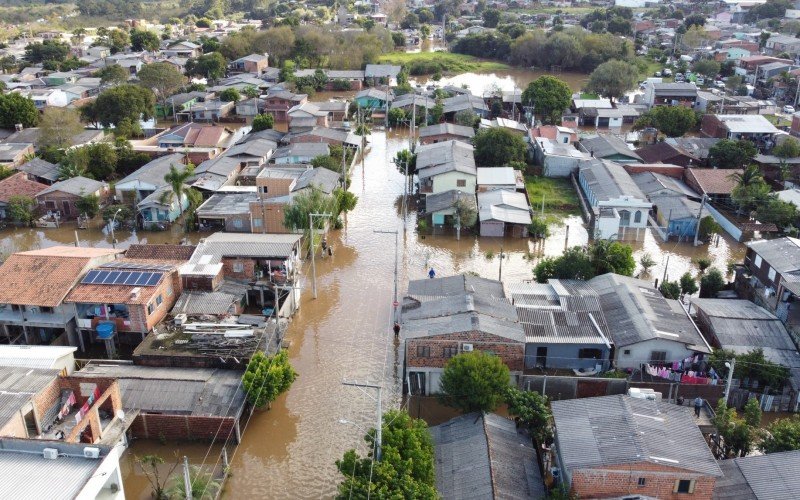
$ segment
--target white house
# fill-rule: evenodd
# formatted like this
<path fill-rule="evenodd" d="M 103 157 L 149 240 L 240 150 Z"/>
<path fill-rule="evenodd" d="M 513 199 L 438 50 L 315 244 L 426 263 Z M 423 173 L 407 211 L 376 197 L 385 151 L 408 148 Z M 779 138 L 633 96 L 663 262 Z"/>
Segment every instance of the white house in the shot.
<path fill-rule="evenodd" d="M 55 88 L 49 88 L 47 89 L 40 89 L 20 90 L 19 93 L 24 96 L 30 98 L 34 103 L 37 109 L 41 110 L 47 107 L 66 107 L 69 103 L 69 96 L 63 90 Z"/>
<path fill-rule="evenodd" d="M 455 190 L 471 194 L 475 193 L 477 182 L 477 170 L 473 156 L 474 149 L 472 145 L 458 141 L 449 141 L 419 146 L 417 150 L 417 173 L 419 180 L 419 191 L 427 195 L 439 193 L 451 190 Z"/>
<path fill-rule="evenodd" d="M 581 162 L 578 174 L 578 179 L 583 197 L 592 210 L 592 221 L 594 228 L 594 237 L 598 239 L 633 240 L 643 240 L 648 222 L 648 215 L 652 205 L 623 167 L 615 162 L 596 159 Z"/>
<path fill-rule="evenodd" d="M 75 369 L 75 358 L 74 353 L 78 348 L 73 346 L 21 345 L 0 345 L 0 366 L 39 369 L 55 369 L 60 370 L 62 375 L 71 375 Z"/>

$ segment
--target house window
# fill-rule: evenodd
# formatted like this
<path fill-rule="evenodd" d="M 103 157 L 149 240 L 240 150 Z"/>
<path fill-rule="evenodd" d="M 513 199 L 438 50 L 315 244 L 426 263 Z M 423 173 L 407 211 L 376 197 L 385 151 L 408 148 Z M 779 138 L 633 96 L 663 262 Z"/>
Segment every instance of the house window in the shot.
<path fill-rule="evenodd" d="M 619 213 L 620 217 L 620 221 L 619 225 L 622 227 L 626 227 L 630 225 L 630 212 L 627 210 L 620 210 Z"/>
<path fill-rule="evenodd" d="M 769 267 L 768 274 L 768 278 L 769 280 L 774 282 L 776 275 L 776 270 L 773 268 Z"/>
<path fill-rule="evenodd" d="M 239 273 L 245 272 L 244 271 L 244 267 L 243 263 L 235 263 L 234 262 L 233 267 L 234 272 Z"/>
<path fill-rule="evenodd" d="M 458 179 L 456 183 L 457 187 L 466 187 L 466 180 L 464 179 Z"/>
<path fill-rule="evenodd" d="M 695 480 L 676 480 L 673 492 L 676 493 L 685 493 L 690 494 L 694 492 Z"/>
<path fill-rule="evenodd" d="M 162 295 L 158 295 L 156 299 L 156 303 L 159 307 L 162 304 L 163 300 L 163 299 Z"/>
<path fill-rule="evenodd" d="M 636 211 L 634 217 L 634 223 L 641 223 L 642 215 L 641 211 Z"/>
<path fill-rule="evenodd" d="M 169 286 L 166 291 L 166 293 L 167 297 L 168 297 L 172 296 L 173 292 L 173 290 L 171 286 Z"/>
<path fill-rule="evenodd" d="M 563 143 L 566 144 L 570 143 L 569 142 L 569 136 L 565 136 L 563 139 Z"/>
<path fill-rule="evenodd" d="M 631 350 L 629 349 L 625 349 L 624 351 L 623 349 L 623 354 L 625 355 L 629 355 L 631 354 Z"/>
<path fill-rule="evenodd" d="M 458 348 L 456 347 L 444 347 L 443 350 L 443 356 L 446 358 L 451 358 L 458 354 Z"/>
<path fill-rule="evenodd" d="M 426 358 L 430 357 L 430 346 L 421 345 L 417 345 L 417 357 L 424 358 Z"/>
<path fill-rule="evenodd" d="M 233 224 L 234 228 L 241 229 L 243 226 L 242 220 L 240 219 L 235 219 L 233 222 Z"/>
<path fill-rule="evenodd" d="M 650 360 L 653 362 L 662 362 L 666 361 L 667 352 L 665 351 L 652 351 L 650 356 Z"/>
<path fill-rule="evenodd" d="M 52 314 L 54 311 L 55 310 L 51 307 L 41 307 L 40 309 L 41 313 L 50 314 Z"/>
<path fill-rule="evenodd" d="M 147 309 L 148 315 L 153 313 L 155 309 L 155 307 L 153 303 L 149 303 Z"/>
<path fill-rule="evenodd" d="M 602 354 L 600 349 L 588 348 L 579 349 L 579 353 L 578 357 L 581 359 L 600 359 Z"/>
<path fill-rule="evenodd" d="M 646 478 L 641 477 L 639 478 L 638 479 L 638 486 L 642 487 L 646 485 Z"/>
<path fill-rule="evenodd" d="M 756 268 L 760 268 L 762 263 L 762 258 L 759 256 L 761 255 L 756 255 L 754 260 L 754 264 Z"/>

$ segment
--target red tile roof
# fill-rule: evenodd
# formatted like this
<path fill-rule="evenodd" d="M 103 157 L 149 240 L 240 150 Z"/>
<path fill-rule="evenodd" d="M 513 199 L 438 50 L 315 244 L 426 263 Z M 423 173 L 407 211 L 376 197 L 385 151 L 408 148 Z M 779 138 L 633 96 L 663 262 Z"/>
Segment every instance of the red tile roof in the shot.
<path fill-rule="evenodd" d="M 49 187 L 49 186 L 38 182 L 29 180 L 25 172 L 18 172 L 5 179 L 0 182 L 0 202 L 8 202 L 12 196 L 20 195 L 34 198 L 40 192 Z"/>
<path fill-rule="evenodd" d="M 740 174 L 744 171 L 740 169 L 723 169 L 701 168 L 691 168 L 686 171 L 687 179 L 694 178 L 697 184 L 705 194 L 730 194 L 736 185 L 736 181 L 732 177 L 738 173 Z"/>

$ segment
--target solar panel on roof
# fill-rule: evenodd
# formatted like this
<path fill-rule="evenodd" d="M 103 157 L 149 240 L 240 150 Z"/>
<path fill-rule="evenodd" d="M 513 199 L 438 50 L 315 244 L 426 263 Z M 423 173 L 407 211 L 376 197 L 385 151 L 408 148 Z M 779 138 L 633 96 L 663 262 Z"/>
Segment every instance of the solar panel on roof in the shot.
<path fill-rule="evenodd" d="M 109 274 L 105 280 L 104 279 L 104 283 L 110 284 L 114 284 L 119 276 L 120 272 L 118 271 L 111 271 L 113 272 L 109 272 Z"/>
<path fill-rule="evenodd" d="M 102 271 L 94 270 L 87 273 L 81 282 L 83 284 L 123 285 L 132 286 L 153 286 L 157 285 L 164 273 L 132 271 Z"/>
<path fill-rule="evenodd" d="M 124 284 L 125 280 L 129 277 L 131 273 L 129 272 L 120 272 L 119 274 L 114 281 L 114 284 Z"/>
<path fill-rule="evenodd" d="M 139 273 L 133 272 L 129 272 L 128 275 L 124 284 L 129 285 L 133 285 L 138 278 Z"/>
<path fill-rule="evenodd" d="M 109 272 L 105 271 L 98 271 L 98 273 L 97 277 L 94 281 L 94 283 L 104 283 L 107 279 Z"/>
<path fill-rule="evenodd" d="M 151 277 L 149 279 L 146 285 L 147 286 L 154 286 L 159 282 L 161 278 L 161 274 L 159 273 L 153 273 Z"/>
<path fill-rule="evenodd" d="M 93 270 L 88 272 L 82 280 L 81 283 L 86 284 L 88 284 L 93 283 L 97 276 L 98 272 Z"/>
<path fill-rule="evenodd" d="M 138 286 L 145 286 L 148 281 L 153 273 L 140 273 L 139 277 L 137 279 L 135 284 Z"/>

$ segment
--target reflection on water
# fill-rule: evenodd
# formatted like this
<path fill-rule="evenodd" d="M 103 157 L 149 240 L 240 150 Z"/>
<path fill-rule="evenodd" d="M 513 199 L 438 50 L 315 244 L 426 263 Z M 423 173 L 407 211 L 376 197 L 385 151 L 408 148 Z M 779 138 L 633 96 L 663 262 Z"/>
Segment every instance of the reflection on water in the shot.
<path fill-rule="evenodd" d="M 435 83 L 440 86 L 449 85 L 460 87 L 465 86 L 470 89 L 473 94 L 481 95 L 498 88 L 503 91 L 524 90 L 530 82 L 543 75 L 553 75 L 547 71 L 513 68 L 507 70 L 479 73 L 473 72 L 444 77 L 437 82 L 430 81 L 428 77 L 417 77 L 410 83 L 424 85 L 431 83 Z M 572 72 L 564 72 L 553 76 L 556 76 L 565 82 L 575 91 L 579 91 L 588 81 L 588 74 Z"/>
<path fill-rule="evenodd" d="M 567 217 L 562 226 L 551 228 L 553 235 L 541 244 L 525 240 L 481 238 L 464 233 L 459 241 L 451 234 L 416 235 L 416 211 L 409 210 L 406 232 L 395 201 L 403 191 L 403 178 L 389 160 L 408 144 L 404 135 L 373 131 L 364 164 L 354 167 L 351 189 L 360 197 L 356 208 L 347 218 L 347 227 L 328 238 L 336 250 L 332 258 L 317 260 L 318 299 L 311 298 L 308 265 L 304 270 L 302 306 L 288 328 L 289 356 L 299 376 L 289 393 L 278 399 L 269 411 L 256 412 L 246 425 L 242 445 L 231 451 L 232 475 L 225 489 L 225 498 L 325 498 L 334 496 L 340 478 L 333 463 L 349 448 L 363 449 L 364 430 L 375 423 L 374 400 L 354 388 L 341 386 L 342 379 L 383 384 L 383 409 L 416 403 L 410 400 L 403 402 L 398 371 L 399 344 L 394 340 L 391 328 L 395 248 L 393 235 L 377 234 L 373 230 L 400 230 L 399 269 L 401 295 L 409 279 L 423 279 L 431 266 L 440 277 L 470 271 L 489 278 L 499 277 L 501 248 L 504 255 L 501 274 L 506 281 L 532 279 L 532 268 L 543 255 L 559 255 L 566 246 L 585 244 L 589 236 L 580 217 Z M 692 269 L 691 258 L 708 255 L 723 270 L 729 260 L 742 260 L 743 247 L 723 238 L 717 246 L 695 248 L 685 243 L 661 244 L 650 234 L 634 247 L 637 260 L 646 251 L 658 262 L 650 277 L 662 277 L 669 254 L 669 279 L 677 279 L 684 271 Z M 74 242 L 74 228 L 40 230 L 16 229 L 2 231 L 2 252 L 9 252 Z M 130 498 L 146 498 L 149 490 L 146 480 L 133 466 L 132 456 L 155 452 L 168 455 L 174 447 L 151 442 L 136 442 L 124 459 L 125 488 Z M 163 232 L 116 233 L 120 249 L 132 243 L 177 243 L 182 237 L 177 228 Z M 111 246 L 110 235 L 98 228 L 78 232 L 82 245 Z M 193 464 L 201 464 L 209 446 L 200 444 L 180 444 L 180 454 L 188 454 Z M 450 414 L 430 401 L 416 402 L 423 416 L 437 422 Z M 191 234 L 188 239 L 195 242 L 201 235 Z M 216 459 L 217 449 L 208 454 Z"/>

